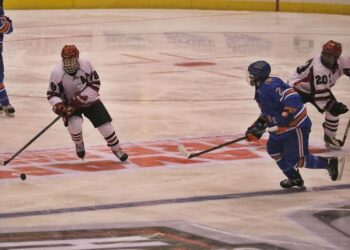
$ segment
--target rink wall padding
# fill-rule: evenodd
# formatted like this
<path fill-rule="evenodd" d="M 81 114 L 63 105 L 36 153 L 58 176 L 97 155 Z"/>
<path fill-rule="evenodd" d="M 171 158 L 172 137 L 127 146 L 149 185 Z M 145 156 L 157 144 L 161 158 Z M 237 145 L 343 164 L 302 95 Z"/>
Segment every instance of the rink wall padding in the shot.
<path fill-rule="evenodd" d="M 340 0 L 288 0 L 205 0 L 97 0 L 5 0 L 4 5 L 5 9 L 91 9 L 126 8 L 150 8 L 155 9 L 159 8 L 164 9 L 194 9 L 217 10 L 241 10 L 264 11 L 300 12 L 309 13 L 321 13 L 350 14 L 350 1 Z"/>

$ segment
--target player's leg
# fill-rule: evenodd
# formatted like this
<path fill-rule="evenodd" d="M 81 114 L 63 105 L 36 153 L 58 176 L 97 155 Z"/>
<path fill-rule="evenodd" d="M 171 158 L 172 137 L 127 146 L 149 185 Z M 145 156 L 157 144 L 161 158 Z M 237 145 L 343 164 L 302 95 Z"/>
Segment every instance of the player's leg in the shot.
<path fill-rule="evenodd" d="M 68 125 L 67 127 L 72 139 L 76 147 L 76 153 L 79 158 L 84 159 L 85 155 L 85 149 L 83 140 L 82 127 L 83 120 L 81 116 L 79 116 L 73 115 L 68 121 Z"/>
<path fill-rule="evenodd" d="M 304 187 L 304 182 L 298 170 L 295 166 L 290 164 L 286 159 L 284 153 L 284 139 L 279 136 L 278 137 L 274 136 L 270 136 L 267 145 L 268 154 L 275 160 L 278 166 L 282 171 L 287 178 L 288 179 L 285 179 L 280 182 L 280 186 L 283 188 L 290 188 L 294 186 L 301 188 Z"/>
<path fill-rule="evenodd" d="M 344 170 L 345 158 L 344 156 L 339 156 L 327 157 L 317 156 L 310 154 L 309 153 L 306 157 L 307 162 L 305 166 L 306 168 L 319 169 L 326 169 L 328 172 L 332 180 L 335 181 L 339 180 L 342 178 L 343 170 Z"/>
<path fill-rule="evenodd" d="M 14 117 L 15 113 L 15 109 L 13 107 L 10 103 L 9 100 L 4 83 L 3 84 L 4 78 L 4 69 L 2 53 L 0 51 L 0 113 L 3 113 L 5 110 L 6 115 L 12 117 Z"/>
<path fill-rule="evenodd" d="M 115 132 L 113 125 L 109 122 L 106 123 L 98 127 L 97 128 L 101 134 L 105 139 L 107 143 L 108 147 L 110 147 L 115 156 L 122 161 L 126 161 L 128 159 L 128 155 L 121 149 L 119 142 L 119 140 Z"/>
<path fill-rule="evenodd" d="M 333 181 L 341 179 L 343 171 L 344 165 L 344 157 L 327 157 L 317 156 L 309 153 L 309 138 L 310 130 L 303 128 L 296 128 L 295 132 L 297 136 L 297 144 L 289 141 L 289 148 L 293 148 L 297 149 L 297 152 L 299 156 L 299 159 L 296 164 L 298 168 L 303 167 L 313 169 L 326 169 L 330 176 Z M 293 165 L 296 158 L 295 154 L 286 156 Z"/>
<path fill-rule="evenodd" d="M 339 123 L 339 116 L 335 116 L 331 114 L 327 111 L 325 111 L 325 122 L 323 123 L 324 131 L 324 138 L 325 146 L 328 148 L 337 150 L 341 149 L 341 140 L 337 139 L 336 140 L 336 135 Z"/>
<path fill-rule="evenodd" d="M 83 112 L 85 116 L 89 118 L 95 128 L 97 128 L 101 135 L 103 136 L 107 143 L 108 147 L 110 147 L 115 156 L 122 161 L 126 161 L 128 159 L 128 155 L 121 149 L 118 137 L 112 124 L 111 123 L 112 120 L 108 112 L 102 102 L 98 102 L 90 107 L 84 108 Z"/>

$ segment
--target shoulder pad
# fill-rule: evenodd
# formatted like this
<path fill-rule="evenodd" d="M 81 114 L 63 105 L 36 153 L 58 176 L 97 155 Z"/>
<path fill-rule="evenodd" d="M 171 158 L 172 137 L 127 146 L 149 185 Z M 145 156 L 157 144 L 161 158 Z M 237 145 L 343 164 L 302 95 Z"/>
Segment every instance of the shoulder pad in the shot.
<path fill-rule="evenodd" d="M 62 78 L 65 73 L 63 69 L 63 68 L 62 64 L 59 64 L 55 66 L 51 73 L 51 80 L 49 81 L 60 82 Z"/>

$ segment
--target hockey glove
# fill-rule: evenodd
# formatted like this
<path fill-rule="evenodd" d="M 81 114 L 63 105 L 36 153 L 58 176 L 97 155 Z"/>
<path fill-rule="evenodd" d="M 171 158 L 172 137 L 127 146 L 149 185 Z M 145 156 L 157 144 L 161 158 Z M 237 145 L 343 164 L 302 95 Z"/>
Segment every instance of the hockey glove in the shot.
<path fill-rule="evenodd" d="M 326 108 L 330 114 L 332 114 L 334 116 L 338 116 L 345 113 L 349 110 L 346 105 L 340 102 L 338 102 L 334 100 L 333 100 L 331 101 L 330 101 Z"/>
<path fill-rule="evenodd" d="M 247 138 L 247 141 L 256 141 L 260 139 L 264 133 L 266 128 L 268 127 L 268 125 L 267 123 L 263 118 L 259 117 L 253 125 L 248 128 L 245 134 Z"/>
<path fill-rule="evenodd" d="M 53 107 L 53 111 L 58 115 L 65 118 L 65 119 L 69 119 L 73 114 L 75 110 L 74 109 L 74 108 L 70 106 L 66 106 L 63 102 L 62 102 L 55 104 Z"/>
<path fill-rule="evenodd" d="M 57 115 L 62 116 L 64 115 L 66 109 L 66 105 L 62 102 L 58 102 L 60 103 L 56 103 L 53 107 L 53 110 Z"/>
<path fill-rule="evenodd" d="M 66 105 L 65 115 L 63 116 L 67 119 L 68 119 L 73 116 L 73 115 L 76 110 L 74 107 L 68 105 L 67 107 Z"/>
<path fill-rule="evenodd" d="M 11 23 L 12 23 L 12 21 L 8 16 L 4 16 L 4 17 L 6 20 L 7 21 Z"/>

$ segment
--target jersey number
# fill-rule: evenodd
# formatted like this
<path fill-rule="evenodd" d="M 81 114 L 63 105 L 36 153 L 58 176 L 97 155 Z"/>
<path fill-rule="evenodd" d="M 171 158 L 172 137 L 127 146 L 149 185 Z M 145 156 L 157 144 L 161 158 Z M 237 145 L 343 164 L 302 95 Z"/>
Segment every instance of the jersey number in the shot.
<path fill-rule="evenodd" d="M 321 75 L 323 76 L 317 75 L 316 76 L 316 83 L 317 85 L 322 84 L 327 84 L 328 80 L 328 79 L 327 75 Z"/>

